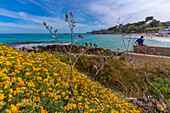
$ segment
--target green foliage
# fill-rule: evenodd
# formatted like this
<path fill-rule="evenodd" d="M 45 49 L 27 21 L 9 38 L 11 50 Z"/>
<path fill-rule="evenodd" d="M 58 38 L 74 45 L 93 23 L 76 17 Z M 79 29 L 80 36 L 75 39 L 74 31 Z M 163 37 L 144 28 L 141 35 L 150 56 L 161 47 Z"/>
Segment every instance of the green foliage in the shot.
<path fill-rule="evenodd" d="M 122 60 L 110 59 L 106 65 L 104 67 L 99 73 L 95 80 L 99 82 L 107 87 L 111 88 L 116 91 L 118 91 L 122 93 L 127 96 L 138 96 L 142 94 L 143 90 L 141 84 L 141 83 L 137 77 L 136 74 L 140 75 L 140 79 L 144 81 L 147 86 L 148 84 L 145 77 L 143 73 L 149 73 L 148 78 L 151 82 L 160 77 L 165 78 L 166 76 L 163 71 L 158 67 L 160 66 L 155 65 L 151 68 L 147 63 L 144 67 L 137 67 L 134 69 L 138 72 L 135 72 L 133 68 Z M 78 60 L 75 66 L 80 72 L 84 73 L 89 76 L 92 77 L 94 76 L 98 68 L 99 69 L 101 66 L 101 61 L 102 57 L 98 56 L 82 55 Z M 56 54 L 56 57 L 59 57 L 61 60 L 62 61 L 67 63 L 69 62 L 66 62 L 67 56 L 65 55 L 60 54 Z M 167 68 L 165 69 L 169 71 L 167 72 L 170 72 L 170 67 L 162 66 Z M 95 68 L 97 65 L 97 69 Z"/>
<path fill-rule="evenodd" d="M 115 26 L 107 29 L 110 31 L 117 30 L 118 25 L 117 27 L 117 25 Z"/>
<path fill-rule="evenodd" d="M 107 30 L 112 31 L 116 33 L 117 32 L 128 33 L 132 33 L 139 32 L 137 33 L 146 32 L 157 32 L 161 29 L 159 28 L 160 29 L 155 28 L 157 29 L 153 29 L 156 27 L 161 27 L 162 30 L 162 26 L 164 25 L 168 26 L 166 25 L 170 25 L 167 23 L 162 23 L 159 21 L 155 19 L 153 19 L 153 16 L 148 16 L 150 17 L 146 17 L 145 20 L 146 21 L 141 21 L 134 23 L 129 23 L 125 25 L 121 25 L 112 27 Z"/>
<path fill-rule="evenodd" d="M 163 22 L 162 25 L 165 26 L 170 26 L 170 22 Z"/>
<path fill-rule="evenodd" d="M 145 18 L 146 23 L 147 22 L 153 20 L 153 16 L 149 16 Z"/>
<path fill-rule="evenodd" d="M 162 98 L 157 92 L 154 87 L 156 87 L 163 95 L 169 102 L 170 100 L 170 87 L 169 89 L 170 83 L 170 79 L 166 79 L 165 77 L 165 79 L 159 78 L 154 82 L 153 83 L 152 82 L 153 86 L 149 85 L 148 88 L 149 92 L 153 95 L 155 95 L 157 99 L 161 99 Z"/>
<path fill-rule="evenodd" d="M 150 27 L 156 27 L 161 26 L 160 23 L 160 21 L 158 21 L 155 19 L 153 19 L 149 24 Z"/>

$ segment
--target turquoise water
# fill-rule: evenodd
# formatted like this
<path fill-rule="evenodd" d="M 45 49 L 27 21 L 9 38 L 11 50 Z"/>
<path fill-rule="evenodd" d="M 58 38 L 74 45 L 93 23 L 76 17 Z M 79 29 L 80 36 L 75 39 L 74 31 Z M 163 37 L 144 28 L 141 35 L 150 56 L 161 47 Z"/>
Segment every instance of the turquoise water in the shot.
<path fill-rule="evenodd" d="M 119 49 L 120 51 L 124 51 L 128 49 L 126 48 L 125 49 L 125 45 L 126 47 L 129 45 L 129 46 L 128 50 L 132 50 L 132 45 L 135 43 L 131 43 L 137 38 L 139 38 L 139 36 L 131 36 L 127 35 L 123 38 L 122 37 L 121 35 L 105 34 L 107 35 L 101 34 L 103 35 L 82 34 L 80 35 L 82 35 L 86 38 L 84 39 L 78 40 L 76 43 L 76 45 L 85 45 L 85 42 L 91 43 L 94 44 L 94 43 L 98 45 L 98 47 L 101 47 L 106 49 L 110 49 L 114 51 Z M 17 48 L 24 46 L 36 46 L 41 45 L 45 46 L 46 45 L 59 44 L 59 42 L 49 34 L 0 34 L 0 43 L 7 43 L 7 44 Z M 166 47 L 170 47 L 170 38 L 162 38 L 154 37 L 152 38 L 148 37 L 143 38 L 145 39 L 144 43 L 149 46 L 157 46 Z M 57 34 L 56 36 L 65 44 L 70 44 L 70 34 Z M 20 44 L 14 44 L 17 42 L 38 42 L 38 43 Z M 80 34 L 75 34 L 74 36 L 74 40 L 76 40 L 76 37 Z M 124 39 L 124 42 L 126 43 L 123 43 L 123 39 Z M 129 40 L 129 44 L 128 44 L 128 40 Z"/>

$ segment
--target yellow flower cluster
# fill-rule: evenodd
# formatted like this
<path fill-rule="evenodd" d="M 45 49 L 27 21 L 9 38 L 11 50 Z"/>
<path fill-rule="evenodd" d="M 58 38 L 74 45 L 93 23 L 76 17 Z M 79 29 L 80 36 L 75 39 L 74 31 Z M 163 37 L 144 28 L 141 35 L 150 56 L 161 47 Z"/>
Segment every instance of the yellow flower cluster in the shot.
<path fill-rule="evenodd" d="M 7 47 L 1 44 L 0 47 L 0 112 L 16 113 L 19 112 L 40 112 L 44 113 L 51 112 L 49 113 L 66 112 L 78 112 L 74 98 L 71 92 L 71 89 L 69 85 L 70 70 L 70 66 L 60 61 L 60 59 L 56 59 L 54 55 L 49 54 L 45 53 L 33 53 L 29 56 L 28 53 L 21 53 L 14 50 L 10 47 Z M 102 86 L 97 82 L 93 82 L 87 77 L 82 76 L 82 74 L 73 69 L 73 81 L 72 79 L 73 84 L 74 92 L 81 110 L 86 113 L 94 112 L 98 113 L 107 112 L 117 113 L 120 112 L 125 113 L 130 112 L 128 113 L 134 112 L 139 113 L 141 110 L 113 94 L 111 90 Z"/>

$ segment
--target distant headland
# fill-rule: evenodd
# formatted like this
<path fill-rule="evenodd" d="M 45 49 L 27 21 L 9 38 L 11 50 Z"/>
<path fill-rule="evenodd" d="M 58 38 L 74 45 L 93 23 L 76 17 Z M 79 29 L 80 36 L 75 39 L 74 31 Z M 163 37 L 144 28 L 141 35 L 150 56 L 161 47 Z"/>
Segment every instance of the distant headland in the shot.
<path fill-rule="evenodd" d="M 167 36 L 167 38 L 170 34 L 170 21 L 165 22 L 161 22 L 158 20 L 154 19 L 154 17 L 152 16 L 148 16 L 150 17 L 146 17 L 144 21 L 140 21 L 135 23 L 131 23 L 125 24 L 126 25 L 121 24 L 108 28 L 109 29 L 94 30 L 90 32 L 86 32 L 92 34 L 112 34 L 129 33 L 135 33 L 133 34 L 140 33 L 155 33 L 155 35 L 162 36 Z"/>

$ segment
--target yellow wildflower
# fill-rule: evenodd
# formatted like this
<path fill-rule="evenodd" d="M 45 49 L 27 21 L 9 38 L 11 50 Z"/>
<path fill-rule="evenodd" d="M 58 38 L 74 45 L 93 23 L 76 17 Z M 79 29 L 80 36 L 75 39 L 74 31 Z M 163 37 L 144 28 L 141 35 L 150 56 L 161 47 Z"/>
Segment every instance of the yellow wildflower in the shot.
<path fill-rule="evenodd" d="M 5 98 L 4 94 L 0 93 L 0 101 L 1 101 Z"/>

